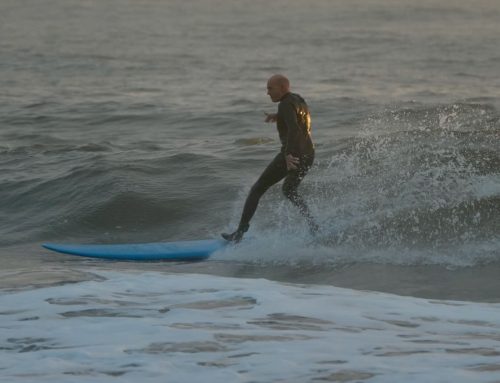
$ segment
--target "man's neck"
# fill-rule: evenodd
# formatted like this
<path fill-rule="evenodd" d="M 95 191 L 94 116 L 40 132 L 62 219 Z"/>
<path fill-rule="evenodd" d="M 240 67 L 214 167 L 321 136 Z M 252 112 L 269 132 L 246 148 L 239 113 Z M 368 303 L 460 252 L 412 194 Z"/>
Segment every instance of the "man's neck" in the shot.
<path fill-rule="evenodd" d="M 285 93 L 279 100 L 280 101 L 281 101 L 288 96 L 291 92 L 289 91 Z"/>

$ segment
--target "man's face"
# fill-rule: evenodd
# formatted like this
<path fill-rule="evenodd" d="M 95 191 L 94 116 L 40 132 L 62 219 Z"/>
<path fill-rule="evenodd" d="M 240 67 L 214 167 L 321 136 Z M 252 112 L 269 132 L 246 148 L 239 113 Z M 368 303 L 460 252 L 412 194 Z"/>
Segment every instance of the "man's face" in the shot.
<path fill-rule="evenodd" d="M 278 102 L 283 97 L 284 93 L 284 88 L 279 82 L 270 80 L 267 84 L 267 93 L 270 97 L 273 102 Z"/>

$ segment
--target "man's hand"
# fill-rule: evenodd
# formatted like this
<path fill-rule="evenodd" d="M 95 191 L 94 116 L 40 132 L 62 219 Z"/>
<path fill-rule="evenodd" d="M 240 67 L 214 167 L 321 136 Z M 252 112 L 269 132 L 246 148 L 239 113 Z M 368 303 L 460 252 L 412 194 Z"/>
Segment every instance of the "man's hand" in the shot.
<path fill-rule="evenodd" d="M 271 114 L 265 113 L 266 116 L 265 121 L 266 123 L 275 122 L 277 121 L 277 114 Z"/>
<path fill-rule="evenodd" d="M 288 154 L 285 158 L 286 162 L 287 170 L 296 170 L 299 163 L 300 162 L 298 157 L 294 157 L 292 154 Z"/>

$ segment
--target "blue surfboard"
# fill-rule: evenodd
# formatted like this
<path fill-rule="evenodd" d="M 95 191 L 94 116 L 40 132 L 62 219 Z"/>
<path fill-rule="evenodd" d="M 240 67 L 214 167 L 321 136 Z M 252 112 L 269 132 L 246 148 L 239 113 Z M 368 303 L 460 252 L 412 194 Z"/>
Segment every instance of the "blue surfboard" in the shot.
<path fill-rule="evenodd" d="M 176 261 L 199 261 L 207 258 L 216 251 L 223 249 L 227 244 L 227 240 L 209 239 L 207 240 L 183 241 L 134 244 L 105 244 L 101 245 L 69 244 L 55 244 L 47 243 L 42 245 L 44 248 L 61 253 L 80 256 L 105 259 L 122 260 L 147 261 L 157 260 Z"/>

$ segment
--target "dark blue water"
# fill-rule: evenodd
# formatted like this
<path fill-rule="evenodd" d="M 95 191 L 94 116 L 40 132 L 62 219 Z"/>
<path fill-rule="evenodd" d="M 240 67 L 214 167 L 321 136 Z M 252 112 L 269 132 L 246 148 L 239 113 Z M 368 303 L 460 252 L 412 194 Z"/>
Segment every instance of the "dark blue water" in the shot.
<path fill-rule="evenodd" d="M 263 197 L 250 232 L 262 245 L 230 256 L 222 266 L 208 266 L 209 272 L 236 275 L 260 275 L 277 263 L 288 271 L 266 276 L 334 283 L 339 268 L 352 267 L 351 281 L 371 279 L 370 267 L 397 267 L 398 273 L 422 274 L 439 289 L 433 266 L 455 269 L 472 268 L 480 280 L 483 267 L 498 267 L 500 256 L 500 122 L 499 43 L 500 7 L 495 1 L 455 2 L 424 1 L 413 4 L 396 1 L 277 1 L 270 4 L 263 1 L 52 1 L 42 3 L 25 0 L 0 4 L 0 255 L 11 268 L 53 267 L 59 258 L 44 258 L 37 245 L 45 241 L 114 243 L 209 238 L 236 226 L 247 191 L 279 147 L 275 127 L 264 123 L 264 113 L 275 110 L 264 89 L 268 76 L 278 72 L 289 75 L 293 90 L 304 96 L 311 107 L 318 161 L 301 186 L 322 229 L 317 239 L 309 238 L 299 214 L 283 200 L 278 186 Z M 401 282 L 388 277 L 381 285 L 395 291 Z"/>

